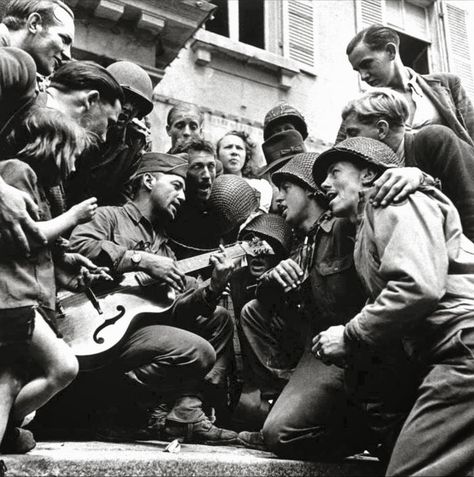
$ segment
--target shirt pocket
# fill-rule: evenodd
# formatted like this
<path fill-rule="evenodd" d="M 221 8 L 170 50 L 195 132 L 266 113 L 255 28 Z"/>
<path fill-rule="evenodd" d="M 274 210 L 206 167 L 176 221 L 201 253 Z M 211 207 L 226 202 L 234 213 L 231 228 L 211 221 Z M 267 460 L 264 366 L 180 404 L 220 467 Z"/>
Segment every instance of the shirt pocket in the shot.
<path fill-rule="evenodd" d="M 114 231 L 112 237 L 112 242 L 119 246 L 127 248 L 129 250 L 140 250 L 140 247 L 136 245 L 140 242 L 136 239 L 129 237 L 128 237 L 122 233 Z"/>
<path fill-rule="evenodd" d="M 353 264 L 353 258 L 352 253 L 344 256 L 321 262 L 315 265 L 317 270 L 321 276 L 325 277 L 341 273 L 350 268 Z"/>
<path fill-rule="evenodd" d="M 316 266 L 317 275 L 313 277 L 314 297 L 319 307 L 325 310 L 329 314 L 337 313 L 344 308 L 348 299 L 347 295 L 354 286 L 354 280 L 357 280 L 352 254 L 348 254 L 343 256 L 320 262 Z"/>

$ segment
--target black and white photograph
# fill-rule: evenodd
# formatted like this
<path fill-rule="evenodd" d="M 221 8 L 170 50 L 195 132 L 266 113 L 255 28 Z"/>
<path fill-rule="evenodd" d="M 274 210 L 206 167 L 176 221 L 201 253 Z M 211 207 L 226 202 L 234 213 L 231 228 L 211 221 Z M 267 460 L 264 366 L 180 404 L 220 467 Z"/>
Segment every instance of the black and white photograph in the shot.
<path fill-rule="evenodd" d="M 474 477 L 474 0 L 0 0 L 0 477 L 61 476 L 260 477 Z"/>

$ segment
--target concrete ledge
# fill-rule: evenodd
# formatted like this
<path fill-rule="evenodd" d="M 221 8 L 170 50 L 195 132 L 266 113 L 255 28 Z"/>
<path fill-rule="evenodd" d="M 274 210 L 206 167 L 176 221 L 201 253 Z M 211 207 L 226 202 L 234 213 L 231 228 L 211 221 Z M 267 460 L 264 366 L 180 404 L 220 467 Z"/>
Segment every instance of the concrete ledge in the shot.
<path fill-rule="evenodd" d="M 156 441 L 144 441 L 131 444 L 126 444 L 95 442 L 41 442 L 33 451 L 26 455 L 8 455 L 0 456 L 6 467 L 5 476 L 105 476 L 246 476 L 297 477 L 314 476 L 371 476 L 382 475 L 382 469 L 379 463 L 372 459 L 348 459 L 339 463 L 314 463 L 278 459 L 272 453 L 256 451 L 239 447 L 217 447 L 198 445 L 181 445 L 181 451 L 177 453 L 162 452 L 168 443 Z"/>

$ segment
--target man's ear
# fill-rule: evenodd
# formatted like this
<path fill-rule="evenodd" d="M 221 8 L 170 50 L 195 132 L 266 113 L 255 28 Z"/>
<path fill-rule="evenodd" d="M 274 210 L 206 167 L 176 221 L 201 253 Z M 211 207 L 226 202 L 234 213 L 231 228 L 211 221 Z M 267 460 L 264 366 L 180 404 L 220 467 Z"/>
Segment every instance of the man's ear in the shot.
<path fill-rule="evenodd" d="M 166 129 L 167 135 L 171 137 L 171 132 L 170 134 L 171 127 L 170 125 L 166 125 Z"/>
<path fill-rule="evenodd" d="M 85 95 L 84 100 L 84 104 L 87 110 L 91 109 L 91 107 L 98 103 L 100 100 L 100 93 L 96 90 L 89 90 Z"/>
<path fill-rule="evenodd" d="M 376 126 L 378 138 L 378 140 L 383 141 L 387 136 L 389 132 L 390 128 L 389 124 L 386 120 L 382 119 L 381 119 L 377 121 Z"/>
<path fill-rule="evenodd" d="M 390 59 L 393 60 L 394 60 L 397 54 L 397 47 L 394 43 L 390 42 L 385 46 L 385 50 L 388 54 Z"/>
<path fill-rule="evenodd" d="M 151 191 L 156 181 L 156 178 L 150 173 L 145 173 L 143 179 L 143 184 L 147 189 Z"/>
<path fill-rule="evenodd" d="M 43 28 L 43 24 L 41 15 L 37 12 L 36 12 L 29 14 L 26 24 L 28 32 L 32 34 L 36 34 L 41 32 Z"/>
<path fill-rule="evenodd" d="M 362 185 L 368 187 L 366 186 L 371 186 L 377 177 L 377 172 L 374 168 L 370 167 L 365 167 L 367 168 L 362 169 L 360 174 L 361 180 Z"/>

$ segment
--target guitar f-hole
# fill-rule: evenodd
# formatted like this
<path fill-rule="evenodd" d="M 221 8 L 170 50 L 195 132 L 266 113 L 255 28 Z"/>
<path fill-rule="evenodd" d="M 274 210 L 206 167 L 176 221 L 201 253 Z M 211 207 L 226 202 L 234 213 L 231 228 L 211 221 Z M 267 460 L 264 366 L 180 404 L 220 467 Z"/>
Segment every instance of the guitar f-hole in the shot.
<path fill-rule="evenodd" d="M 103 344 L 104 342 L 104 338 L 98 336 L 101 331 L 107 327 L 112 325 L 116 323 L 125 313 L 126 311 L 124 306 L 118 304 L 117 309 L 119 313 L 115 316 L 111 318 L 107 319 L 99 326 L 98 326 L 93 335 L 93 340 L 98 344 Z"/>

